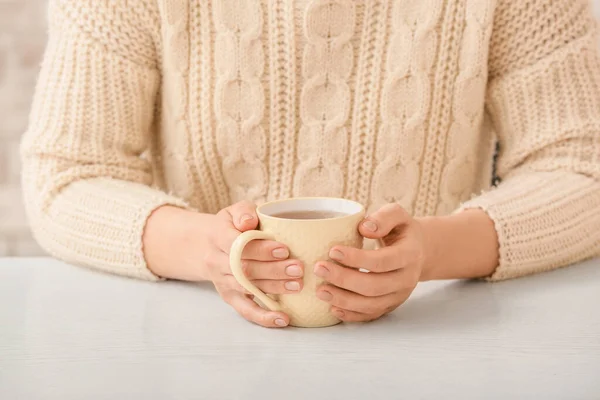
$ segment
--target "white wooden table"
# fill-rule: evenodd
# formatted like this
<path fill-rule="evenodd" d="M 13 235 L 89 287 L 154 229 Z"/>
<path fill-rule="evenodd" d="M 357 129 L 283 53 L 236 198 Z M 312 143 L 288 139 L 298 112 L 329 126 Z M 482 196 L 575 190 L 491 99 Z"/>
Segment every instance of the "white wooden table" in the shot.
<path fill-rule="evenodd" d="M 148 283 L 101 274 L 48 259 L 0 259 L 0 400 L 34 399 L 204 399 L 208 400 L 231 399 L 369 399 L 600 399 L 600 260 L 537 276 L 495 284 L 480 282 L 442 282 L 422 284 L 408 302 L 389 317 L 375 323 L 360 325 L 340 325 L 332 328 L 269 330 L 246 323 L 222 302 L 209 285 L 196 285 L 172 282 Z"/>

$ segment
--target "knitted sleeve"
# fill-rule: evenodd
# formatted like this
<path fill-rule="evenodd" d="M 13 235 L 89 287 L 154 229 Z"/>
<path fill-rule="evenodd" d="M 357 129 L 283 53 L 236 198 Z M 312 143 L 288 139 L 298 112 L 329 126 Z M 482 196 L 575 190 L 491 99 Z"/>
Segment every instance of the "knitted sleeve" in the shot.
<path fill-rule="evenodd" d="M 488 111 L 493 121 L 501 149 L 497 166 L 502 182 L 498 187 L 464 204 L 462 208 L 482 208 L 493 219 L 499 239 L 500 263 L 491 280 L 506 279 L 561 267 L 600 254 L 600 63 L 595 22 L 586 0 L 499 0 L 490 47 L 489 70 Z"/>
<path fill-rule="evenodd" d="M 51 0 L 49 11 L 49 40 L 36 90 L 29 127 L 22 141 L 23 187 L 27 212 L 36 240 L 51 254 L 68 262 L 122 275 L 150 280 L 158 279 L 146 266 L 142 251 L 142 234 L 148 216 L 159 206 L 169 204 L 185 207 L 184 201 L 152 188 L 151 167 L 145 156 L 149 143 L 159 79 L 151 29 L 155 13 L 142 1 L 136 1 L 135 12 L 125 8 L 133 3 L 95 0 Z"/>

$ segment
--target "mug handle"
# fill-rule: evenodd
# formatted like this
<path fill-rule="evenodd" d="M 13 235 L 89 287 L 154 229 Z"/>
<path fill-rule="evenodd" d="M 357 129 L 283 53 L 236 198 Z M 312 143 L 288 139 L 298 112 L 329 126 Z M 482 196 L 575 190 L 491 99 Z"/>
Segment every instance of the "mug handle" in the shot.
<path fill-rule="evenodd" d="M 247 231 L 238 236 L 231 246 L 230 255 L 230 267 L 234 277 L 243 288 L 247 290 L 255 296 L 268 308 L 272 311 L 281 311 L 282 307 L 279 303 L 268 296 L 254 285 L 244 274 L 242 266 L 242 257 L 243 251 L 247 244 L 254 240 L 274 240 L 273 236 L 264 232 L 256 230 L 250 230 L 252 231 Z"/>

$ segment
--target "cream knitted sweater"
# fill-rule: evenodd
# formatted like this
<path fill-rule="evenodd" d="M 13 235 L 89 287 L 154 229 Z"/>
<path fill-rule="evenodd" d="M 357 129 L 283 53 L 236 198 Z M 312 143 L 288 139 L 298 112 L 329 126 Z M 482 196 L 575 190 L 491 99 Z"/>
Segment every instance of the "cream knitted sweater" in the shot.
<path fill-rule="evenodd" d="M 395 201 L 415 215 L 442 215 L 472 207 L 484 208 L 494 220 L 500 243 L 500 264 L 492 279 L 503 279 L 555 268 L 600 254 L 600 58 L 597 49 L 595 23 L 585 0 L 50 0 L 50 36 L 27 133 L 22 144 L 24 190 L 29 217 L 37 239 L 52 254 L 70 262 L 123 275 L 156 280 L 144 261 L 141 240 L 146 219 L 155 208 L 169 203 L 211 213 L 245 198 L 257 203 L 292 196 L 340 196 L 360 201 L 371 209 Z M 503 182 L 491 189 L 493 148 L 497 140 L 500 148 L 496 171 Z"/>

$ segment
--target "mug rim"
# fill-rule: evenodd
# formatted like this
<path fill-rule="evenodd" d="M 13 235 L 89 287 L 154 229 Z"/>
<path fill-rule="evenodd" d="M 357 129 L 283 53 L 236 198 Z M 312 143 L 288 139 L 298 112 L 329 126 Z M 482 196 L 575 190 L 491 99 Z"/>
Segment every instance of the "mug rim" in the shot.
<path fill-rule="evenodd" d="M 264 203 L 257 207 L 256 211 L 260 218 L 266 218 L 285 221 L 299 221 L 306 222 L 333 221 L 355 216 L 359 214 L 365 213 L 365 209 L 364 205 L 356 201 L 339 197 L 314 196 L 310 197 L 295 197 L 284 199 L 276 200 Z M 306 201 L 308 200 L 328 200 L 341 201 L 358 206 L 358 211 L 351 213 L 329 218 L 303 219 L 285 218 L 279 217 L 264 213 L 262 209 L 269 206 L 290 202 L 302 201 Z"/>

